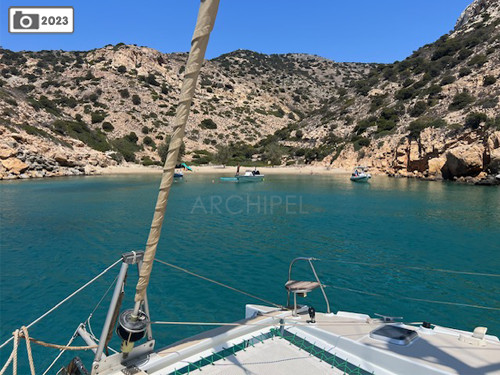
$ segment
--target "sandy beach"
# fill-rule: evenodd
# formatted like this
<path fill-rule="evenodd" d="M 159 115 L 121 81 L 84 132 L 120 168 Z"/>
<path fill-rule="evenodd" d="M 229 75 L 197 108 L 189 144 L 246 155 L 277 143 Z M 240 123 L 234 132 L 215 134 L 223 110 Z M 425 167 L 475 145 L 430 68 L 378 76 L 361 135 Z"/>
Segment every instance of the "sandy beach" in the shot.
<path fill-rule="evenodd" d="M 261 167 L 257 167 L 261 174 L 268 175 L 284 175 L 288 174 L 293 175 L 321 175 L 344 174 L 351 174 L 350 170 L 338 168 L 328 168 L 321 166 L 299 165 L 301 166 L 291 166 Z M 148 166 L 148 167 L 136 164 L 127 164 L 129 165 L 115 166 L 101 169 L 98 173 L 107 175 L 120 174 L 162 174 L 162 168 L 158 166 Z M 234 175 L 236 171 L 236 166 L 191 166 L 193 173 L 200 174 L 225 174 Z M 240 174 L 246 170 L 253 170 L 255 167 L 250 167 L 240 166 Z"/>

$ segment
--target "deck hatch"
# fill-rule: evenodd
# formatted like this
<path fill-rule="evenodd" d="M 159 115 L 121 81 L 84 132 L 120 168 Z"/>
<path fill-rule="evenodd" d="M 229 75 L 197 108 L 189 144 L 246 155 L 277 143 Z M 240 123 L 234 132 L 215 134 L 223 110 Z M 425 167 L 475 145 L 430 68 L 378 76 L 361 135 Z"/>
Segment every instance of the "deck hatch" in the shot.
<path fill-rule="evenodd" d="M 408 345 L 412 342 L 418 338 L 418 332 L 404 328 L 399 326 L 393 325 L 385 325 L 370 332 L 370 337 L 374 339 L 397 345 L 401 345 L 403 346 Z"/>

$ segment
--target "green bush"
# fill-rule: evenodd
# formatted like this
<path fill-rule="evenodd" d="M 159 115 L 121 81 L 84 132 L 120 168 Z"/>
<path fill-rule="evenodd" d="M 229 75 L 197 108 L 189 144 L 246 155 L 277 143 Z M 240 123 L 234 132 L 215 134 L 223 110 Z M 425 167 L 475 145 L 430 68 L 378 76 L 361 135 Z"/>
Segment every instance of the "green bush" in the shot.
<path fill-rule="evenodd" d="M 494 108 L 496 107 L 499 101 L 498 97 L 492 96 L 488 97 L 487 97 L 478 101 L 477 104 L 478 105 L 485 109 L 489 109 Z"/>
<path fill-rule="evenodd" d="M 409 88 L 405 88 L 401 89 L 395 93 L 395 98 L 398 100 L 407 100 L 413 98 L 417 94 L 416 90 L 412 87 L 407 87 Z"/>
<path fill-rule="evenodd" d="M 142 165 L 147 166 L 156 165 L 160 165 L 162 164 L 158 161 L 154 161 L 148 156 L 143 156 L 141 160 Z"/>
<path fill-rule="evenodd" d="M 410 109 L 409 113 L 411 117 L 420 117 L 421 115 L 425 113 L 428 107 L 425 101 L 419 101 L 415 103 L 414 107 Z"/>
<path fill-rule="evenodd" d="M 472 71 L 470 68 L 464 67 L 465 68 L 461 68 L 459 72 L 459 77 L 464 77 L 469 75 L 473 72 Z"/>
<path fill-rule="evenodd" d="M 103 122 L 102 127 L 104 131 L 109 132 L 113 131 L 114 130 L 114 126 L 109 122 Z"/>
<path fill-rule="evenodd" d="M 39 107 L 40 108 L 44 109 L 48 112 L 56 116 L 60 116 L 60 112 L 55 103 L 51 100 L 46 97 L 47 96 L 41 95 L 38 101 Z M 33 100 L 36 102 L 34 99 Z"/>
<path fill-rule="evenodd" d="M 120 65 L 117 69 L 118 72 L 121 73 L 125 73 L 127 70 L 125 66 L 124 65 Z"/>
<path fill-rule="evenodd" d="M 138 138 L 135 132 L 130 132 L 129 134 L 124 137 L 125 138 L 131 143 L 137 144 Z"/>
<path fill-rule="evenodd" d="M 468 64 L 469 66 L 473 66 L 480 67 L 484 65 L 488 60 L 487 56 L 483 54 L 478 54 L 480 55 L 476 55 L 469 60 Z"/>
<path fill-rule="evenodd" d="M 86 144 L 90 147 L 101 152 L 109 150 L 110 146 L 104 133 L 98 130 L 93 130 L 86 124 L 82 122 L 76 122 L 64 120 L 58 120 L 53 123 L 53 131 L 62 135 L 66 135 L 76 139 L 78 139 Z"/>
<path fill-rule="evenodd" d="M 123 90 L 119 90 L 119 92 L 121 96 L 121 97 L 125 99 L 130 97 L 130 93 L 129 93 L 128 89 L 121 89 Z"/>
<path fill-rule="evenodd" d="M 354 149 L 355 151 L 359 151 L 361 148 L 369 146 L 371 142 L 369 138 L 361 137 L 359 138 L 357 138 L 353 143 Z"/>
<path fill-rule="evenodd" d="M 137 137 L 134 132 L 130 134 L 121 138 L 116 139 L 111 142 L 114 148 L 123 156 L 126 161 L 131 162 L 135 162 L 136 160 L 135 156 L 135 152 L 139 151 L 140 147 L 137 144 Z"/>
<path fill-rule="evenodd" d="M 471 128 L 474 129 L 478 129 L 481 124 L 482 123 L 486 122 L 488 119 L 487 115 L 483 113 L 474 112 L 469 114 L 466 118 L 465 123 L 465 127 Z"/>
<path fill-rule="evenodd" d="M 472 96 L 466 91 L 463 92 L 455 95 L 452 102 L 449 106 L 448 109 L 451 111 L 457 111 L 465 108 L 469 105 L 473 103 L 476 99 Z"/>
<path fill-rule="evenodd" d="M 150 74 L 146 77 L 145 81 L 149 84 L 155 86 L 160 86 L 160 83 L 156 80 L 156 76 L 154 74 Z"/>
<path fill-rule="evenodd" d="M 152 138 L 148 136 L 146 136 L 145 138 L 144 136 L 143 143 L 146 145 L 151 147 L 155 147 L 156 145 Z"/>
<path fill-rule="evenodd" d="M 440 93 L 442 92 L 442 88 L 438 85 L 432 85 L 424 92 L 431 97 L 435 97 Z"/>
<path fill-rule="evenodd" d="M 485 86 L 489 86 L 495 84 L 497 80 L 494 76 L 490 75 L 486 75 L 483 80 L 483 85 Z"/>
<path fill-rule="evenodd" d="M 432 118 L 420 118 L 410 123 L 409 128 L 409 139 L 417 139 L 420 137 L 420 133 L 425 129 L 429 127 L 438 128 L 444 127 L 447 125 L 446 121 L 442 119 Z"/>
<path fill-rule="evenodd" d="M 141 99 L 138 95 L 134 94 L 132 97 L 132 103 L 135 105 L 140 105 L 141 103 Z"/>
<path fill-rule="evenodd" d="M 441 86 L 444 86 L 452 83 L 455 82 L 456 79 L 455 78 L 453 75 L 448 75 L 444 77 L 443 78 L 441 81 Z"/>
<path fill-rule="evenodd" d="M 212 119 L 205 119 L 201 121 L 200 126 L 203 129 L 217 129 L 217 125 L 215 123 Z"/>
<path fill-rule="evenodd" d="M 93 112 L 91 115 L 91 120 L 92 124 L 98 123 L 103 121 L 107 116 L 106 112 L 98 111 L 97 112 Z"/>
<path fill-rule="evenodd" d="M 143 126 L 141 130 L 142 133 L 144 134 L 148 134 L 149 132 L 149 128 L 147 126 Z"/>

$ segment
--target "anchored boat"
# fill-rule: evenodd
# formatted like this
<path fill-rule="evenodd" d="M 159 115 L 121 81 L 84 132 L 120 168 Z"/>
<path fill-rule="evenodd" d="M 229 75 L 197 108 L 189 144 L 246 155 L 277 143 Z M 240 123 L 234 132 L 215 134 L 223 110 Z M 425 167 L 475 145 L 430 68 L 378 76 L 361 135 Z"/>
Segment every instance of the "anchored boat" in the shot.
<path fill-rule="evenodd" d="M 265 176 L 255 169 L 256 170 L 247 170 L 243 175 L 237 174 L 233 177 L 221 177 L 220 180 L 224 182 L 236 182 L 240 183 L 255 182 L 261 182 L 263 181 Z"/>
<path fill-rule="evenodd" d="M 313 264 L 315 258 L 297 258 L 291 262 L 286 283 L 287 303 L 283 306 L 156 258 L 156 251 L 162 227 L 170 189 L 173 182 L 177 157 L 183 136 L 196 83 L 210 34 L 215 21 L 219 0 L 202 0 L 177 110 L 174 134 L 171 139 L 150 231 L 144 251 L 134 251 L 123 254 L 121 258 L 55 306 L 25 327 L 14 331 L 13 337 L 2 344 L 0 349 L 13 342 L 12 354 L 0 373 L 3 375 L 11 362 L 16 369 L 19 340 L 24 339 L 30 361 L 30 371 L 32 375 L 36 373 L 29 346 L 34 343 L 59 349 L 60 353 L 44 373 L 48 373 L 65 350 L 93 350 L 94 361 L 86 365 L 77 357 L 59 371 L 61 375 L 96 375 L 235 374 L 355 374 L 359 375 L 372 374 L 382 375 L 411 374 L 439 375 L 448 374 L 500 374 L 500 342 L 498 338 L 487 334 L 487 327 L 478 327 L 469 332 L 439 326 L 430 322 L 412 323 L 397 322 L 402 318 L 379 315 L 375 318 L 366 314 L 340 311 L 332 314 L 324 285 L 320 280 Z M 261 301 L 264 305 L 246 305 L 245 318 L 236 322 L 204 322 L 152 321 L 146 293 L 154 261 Z M 80 323 L 67 345 L 55 345 L 34 340 L 29 337 L 28 329 L 119 264 L 121 265 L 109 307 L 99 338 L 93 335 L 85 323 Z M 153 339 L 153 325 L 182 325 L 219 326 L 217 328 L 183 340 L 163 348 Z M 139 273 L 133 308 L 122 309 L 125 282 L 131 266 L 135 266 Z M 327 307 L 322 313 L 311 306 L 298 303 L 298 298 L 304 298 L 318 288 L 322 293 Z M 293 268 L 299 262 L 309 264 L 313 280 L 298 280 L 292 277 Z M 120 350 L 114 354 L 105 353 L 114 333 L 122 340 Z M 77 336 L 88 345 L 83 347 L 71 346 Z M 479 307 L 497 310 L 495 307 Z"/>
<path fill-rule="evenodd" d="M 368 168 L 367 167 L 357 166 L 353 171 L 352 176 L 351 174 L 350 180 L 356 182 L 368 182 L 369 178 L 370 180 L 372 175 L 367 172 Z"/>

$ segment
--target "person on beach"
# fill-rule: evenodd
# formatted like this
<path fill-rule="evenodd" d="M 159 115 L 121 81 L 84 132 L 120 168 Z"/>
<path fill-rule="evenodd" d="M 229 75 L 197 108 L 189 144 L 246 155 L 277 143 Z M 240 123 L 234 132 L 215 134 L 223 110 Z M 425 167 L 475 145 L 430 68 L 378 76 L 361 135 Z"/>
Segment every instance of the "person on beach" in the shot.
<path fill-rule="evenodd" d="M 237 167 L 236 176 L 239 176 L 240 168 L 240 164 L 238 164 Z"/>

